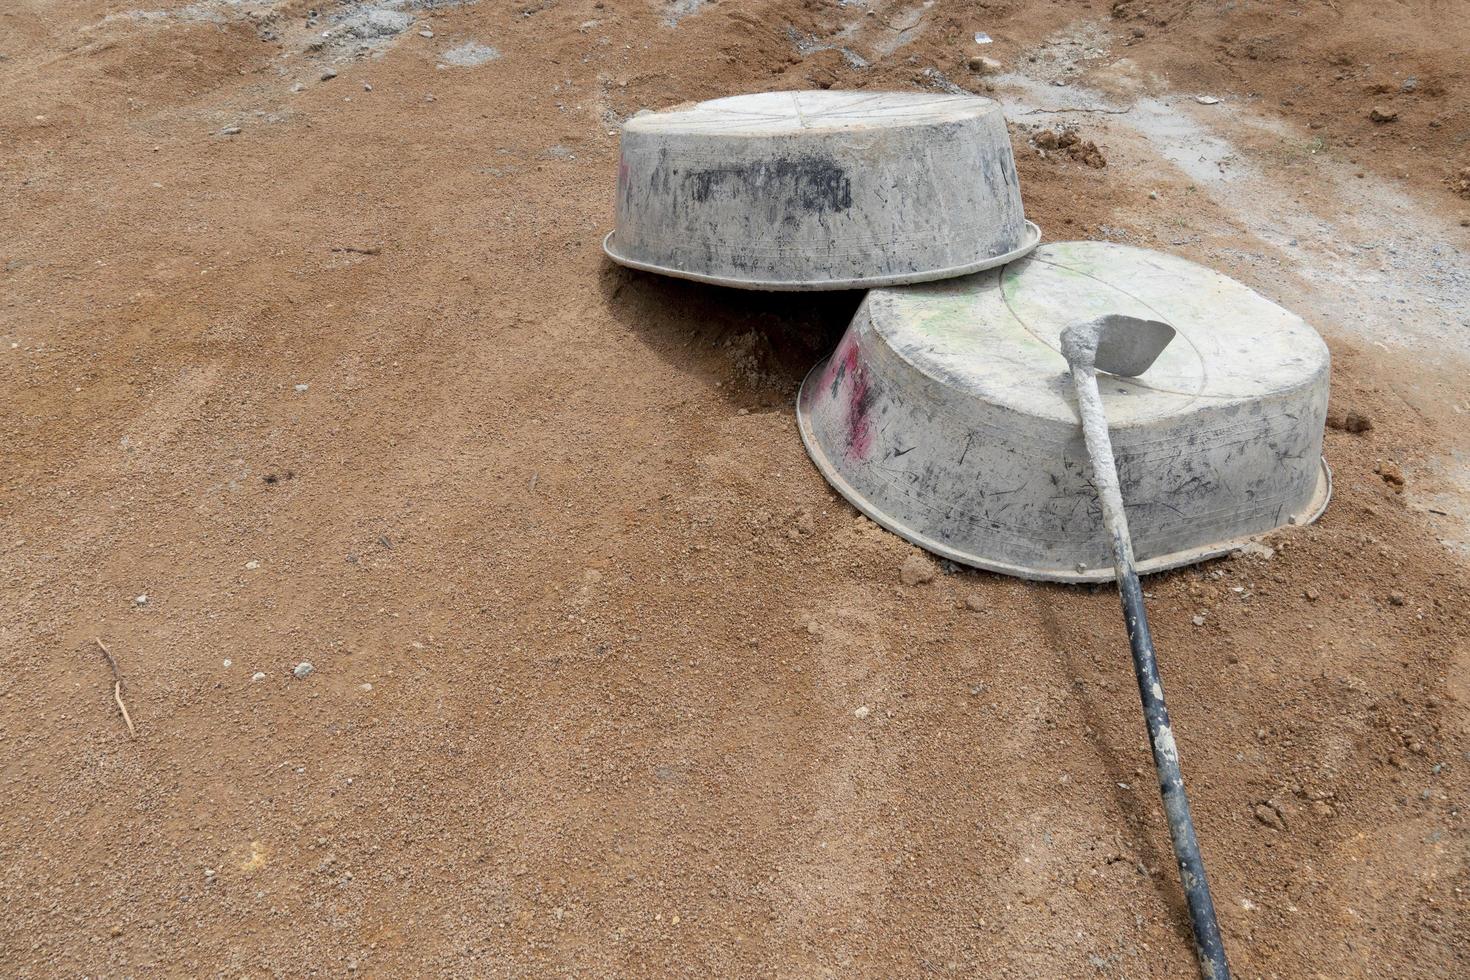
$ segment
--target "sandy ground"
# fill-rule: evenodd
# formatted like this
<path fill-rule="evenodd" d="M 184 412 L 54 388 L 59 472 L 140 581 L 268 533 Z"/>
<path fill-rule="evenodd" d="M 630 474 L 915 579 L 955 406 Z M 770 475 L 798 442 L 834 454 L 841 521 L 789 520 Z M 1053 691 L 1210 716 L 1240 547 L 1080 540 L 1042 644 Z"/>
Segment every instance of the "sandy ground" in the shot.
<path fill-rule="evenodd" d="M 637 109 L 736 92 L 811 86 L 979 90 L 1007 107 L 1029 212 L 1051 238 L 1100 237 L 1165 249 L 1215 266 L 1301 312 L 1330 340 L 1335 418 L 1368 416 L 1372 429 L 1326 433 L 1337 497 L 1318 525 L 1273 536 L 1274 558 L 1232 558 L 1149 579 L 1151 610 L 1195 812 L 1235 970 L 1242 977 L 1455 977 L 1470 974 L 1466 808 L 1470 779 L 1470 506 L 1468 201 L 1456 181 L 1470 161 L 1470 81 L 1461 49 L 1467 4 L 898 3 L 545 1 L 356 5 L 220 0 L 152 7 L 17 0 L 0 10 L 0 393 L 5 408 L 0 482 L 0 972 L 7 976 L 1190 976 L 1194 964 L 1114 596 L 1106 589 L 1039 586 L 950 567 L 920 586 L 899 581 L 912 548 L 857 516 L 812 470 L 792 426 L 794 386 L 839 335 L 858 298 L 743 295 L 625 272 L 600 256 L 611 219 L 617 124 Z M 1105 167 L 1050 150 L 1041 131 L 1074 125 Z M 122 723 L 99 638 L 116 659 L 137 738 Z"/>

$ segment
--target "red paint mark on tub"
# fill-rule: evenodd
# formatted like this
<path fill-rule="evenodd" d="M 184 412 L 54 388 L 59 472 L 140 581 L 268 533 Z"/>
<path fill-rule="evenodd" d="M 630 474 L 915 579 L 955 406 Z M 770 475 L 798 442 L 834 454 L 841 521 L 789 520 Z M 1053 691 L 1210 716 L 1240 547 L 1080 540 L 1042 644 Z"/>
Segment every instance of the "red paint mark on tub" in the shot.
<path fill-rule="evenodd" d="M 866 371 L 859 358 L 859 352 L 855 340 L 848 339 L 832 360 L 838 364 L 834 381 L 836 394 L 845 401 L 846 451 L 849 458 L 864 462 L 871 451 L 873 440 L 872 423 L 868 413 L 872 400 Z"/>

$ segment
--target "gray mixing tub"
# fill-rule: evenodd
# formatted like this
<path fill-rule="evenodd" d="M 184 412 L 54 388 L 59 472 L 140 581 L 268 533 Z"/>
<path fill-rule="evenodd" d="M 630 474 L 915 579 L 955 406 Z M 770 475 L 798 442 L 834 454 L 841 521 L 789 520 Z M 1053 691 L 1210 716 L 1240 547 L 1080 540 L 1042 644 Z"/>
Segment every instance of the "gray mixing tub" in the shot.
<path fill-rule="evenodd" d="M 834 290 L 917 282 L 965 275 L 1018 258 L 1039 243 L 1040 231 L 1025 219 L 1005 121 L 997 104 L 981 97 L 920 93 L 806 91 L 737 96 L 636 116 L 622 130 L 615 229 L 604 241 L 605 253 L 616 262 L 647 271 L 734 287 L 767 290 Z"/>
<path fill-rule="evenodd" d="M 813 461 L 833 486 L 874 521 L 928 550 L 955 561 L 1025 578 L 1075 582 L 1112 580 L 1113 570 L 1059 335 L 1067 324 L 1113 312 L 1167 322 L 1179 333 L 1155 364 L 1138 379 L 1099 375 L 1140 571 L 1157 571 L 1224 553 L 1273 528 L 1316 520 L 1327 504 L 1332 483 L 1321 454 L 1328 397 L 1329 354 L 1320 337 L 1301 319 L 1221 274 L 1172 256 L 1107 243 L 1076 242 L 1044 245 L 1024 259 L 984 273 L 948 282 L 870 292 L 833 356 L 814 369 L 801 388 L 797 409 L 800 432 Z"/>

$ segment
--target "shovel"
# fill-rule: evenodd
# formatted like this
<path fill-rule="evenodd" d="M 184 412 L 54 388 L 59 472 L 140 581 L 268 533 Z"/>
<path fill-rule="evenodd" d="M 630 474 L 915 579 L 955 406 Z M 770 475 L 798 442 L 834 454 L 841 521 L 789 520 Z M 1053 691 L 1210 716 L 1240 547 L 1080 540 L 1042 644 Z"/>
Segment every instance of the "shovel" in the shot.
<path fill-rule="evenodd" d="M 1061 349 L 1070 367 L 1106 531 L 1111 539 L 1115 570 L 1165 812 L 1191 920 L 1201 975 L 1205 980 L 1228 980 L 1230 973 L 1187 798 L 1148 625 L 1105 414 L 1095 372 L 1099 371 L 1133 378 L 1145 372 L 1174 337 L 1175 330 L 1165 323 L 1120 315 L 1109 315 L 1067 327 L 1061 335 Z"/>

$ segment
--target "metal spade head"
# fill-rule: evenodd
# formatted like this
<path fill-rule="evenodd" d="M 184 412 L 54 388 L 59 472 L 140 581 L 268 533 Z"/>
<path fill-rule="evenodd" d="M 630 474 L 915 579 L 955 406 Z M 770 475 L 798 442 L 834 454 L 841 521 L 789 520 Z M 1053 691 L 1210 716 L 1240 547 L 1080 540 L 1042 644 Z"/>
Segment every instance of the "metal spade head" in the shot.
<path fill-rule="evenodd" d="M 1062 333 L 1062 353 L 1071 364 L 1081 363 L 1107 373 L 1128 377 L 1138 377 L 1150 367 L 1175 336 L 1175 330 L 1166 323 L 1117 314 L 1109 314 L 1089 321 L 1068 326 Z"/>

